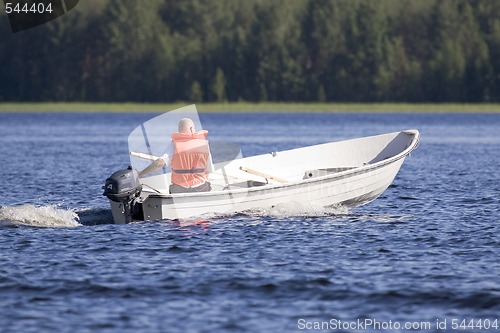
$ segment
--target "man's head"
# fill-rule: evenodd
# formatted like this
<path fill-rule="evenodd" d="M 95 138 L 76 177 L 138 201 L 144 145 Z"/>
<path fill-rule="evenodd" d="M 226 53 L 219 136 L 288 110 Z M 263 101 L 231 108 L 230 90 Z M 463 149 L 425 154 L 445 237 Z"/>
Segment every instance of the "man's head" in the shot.
<path fill-rule="evenodd" d="M 188 118 L 184 118 L 180 120 L 178 124 L 178 132 L 183 133 L 192 134 L 196 132 L 195 126 L 192 120 Z"/>

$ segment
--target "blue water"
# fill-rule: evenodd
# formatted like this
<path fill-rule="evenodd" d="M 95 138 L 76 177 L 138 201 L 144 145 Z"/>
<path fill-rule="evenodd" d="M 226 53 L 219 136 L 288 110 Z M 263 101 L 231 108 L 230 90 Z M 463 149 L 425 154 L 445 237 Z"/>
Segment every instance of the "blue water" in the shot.
<path fill-rule="evenodd" d="M 415 128 L 421 130 L 421 145 L 406 161 L 392 186 L 374 202 L 353 210 L 310 211 L 299 207 L 280 207 L 275 210 L 209 218 L 191 223 L 172 221 L 153 221 L 113 226 L 107 200 L 101 196 L 103 182 L 112 172 L 128 166 L 127 135 L 137 126 L 155 115 L 151 114 L 18 114 L 0 113 L 0 152 L 2 188 L 0 202 L 0 332 L 409 332 L 499 332 L 500 328 L 453 329 L 464 320 L 500 321 L 500 176 L 500 114 L 202 114 L 201 119 L 212 140 L 224 140 L 240 143 L 246 156 L 337 140 Z M 378 321 L 380 326 L 338 327 L 338 320 L 351 324 L 358 320 Z M 389 328 L 389 322 L 421 328 L 412 330 Z"/>

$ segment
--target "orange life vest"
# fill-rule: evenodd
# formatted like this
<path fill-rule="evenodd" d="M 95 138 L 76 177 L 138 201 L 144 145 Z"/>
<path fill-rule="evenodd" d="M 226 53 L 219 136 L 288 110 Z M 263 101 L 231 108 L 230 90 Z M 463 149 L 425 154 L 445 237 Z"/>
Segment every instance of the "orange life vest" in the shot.
<path fill-rule="evenodd" d="M 171 169 L 172 167 L 171 182 L 174 184 L 189 188 L 205 183 L 208 179 L 207 164 L 209 157 L 209 151 L 208 140 L 204 139 L 208 135 L 208 131 L 204 130 L 191 134 L 177 132 L 172 134 L 172 139 L 174 146 L 174 154 L 171 160 Z"/>

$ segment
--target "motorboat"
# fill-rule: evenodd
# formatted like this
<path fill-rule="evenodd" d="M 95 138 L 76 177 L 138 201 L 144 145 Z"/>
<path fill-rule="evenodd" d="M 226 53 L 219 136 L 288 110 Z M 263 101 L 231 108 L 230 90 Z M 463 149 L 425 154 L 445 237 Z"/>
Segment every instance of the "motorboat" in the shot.
<path fill-rule="evenodd" d="M 120 224 L 144 220 L 183 219 L 207 215 L 228 214 L 273 208 L 281 204 L 313 205 L 317 207 L 339 206 L 352 208 L 369 203 L 382 194 L 394 180 L 404 161 L 419 144 L 419 131 L 414 129 L 321 144 L 247 157 L 243 157 L 233 152 L 234 158 L 210 162 L 209 179 L 212 189 L 208 192 L 182 193 L 169 194 L 171 170 L 166 168 L 151 176 L 139 178 L 139 170 L 160 156 L 168 140 L 165 127 L 170 127 L 172 132 L 177 120 L 187 114 L 201 127 L 195 107 L 190 105 L 180 112 L 157 118 L 136 128 L 129 137 L 129 147 L 131 166 L 127 169 L 117 171 L 105 181 L 104 194 L 109 199 L 115 224 Z"/>

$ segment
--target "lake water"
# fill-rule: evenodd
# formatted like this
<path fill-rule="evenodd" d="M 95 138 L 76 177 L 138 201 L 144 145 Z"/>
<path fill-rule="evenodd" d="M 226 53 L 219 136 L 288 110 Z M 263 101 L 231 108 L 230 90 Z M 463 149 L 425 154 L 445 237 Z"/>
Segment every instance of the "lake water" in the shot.
<path fill-rule="evenodd" d="M 274 210 L 211 218 L 190 225 L 169 221 L 154 221 L 113 226 L 107 199 L 101 195 L 103 182 L 112 172 L 128 165 L 127 135 L 154 114 L 22 114 L 0 113 L 0 154 L 2 187 L 0 205 L 0 332 L 7 332 L 445 332 L 500 332 L 500 176 L 500 114 L 202 114 L 201 119 L 211 138 L 240 143 L 246 156 L 331 141 L 415 128 L 421 131 L 421 145 L 406 161 L 391 187 L 375 201 L 358 209 L 313 211 L 285 205 Z M 472 319 L 474 328 L 458 326 Z"/>

